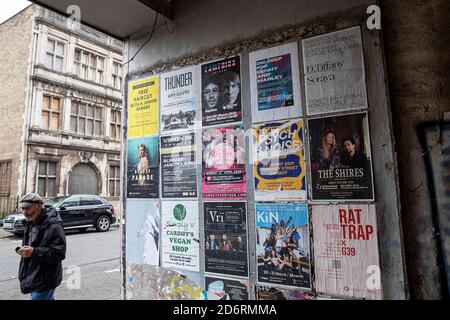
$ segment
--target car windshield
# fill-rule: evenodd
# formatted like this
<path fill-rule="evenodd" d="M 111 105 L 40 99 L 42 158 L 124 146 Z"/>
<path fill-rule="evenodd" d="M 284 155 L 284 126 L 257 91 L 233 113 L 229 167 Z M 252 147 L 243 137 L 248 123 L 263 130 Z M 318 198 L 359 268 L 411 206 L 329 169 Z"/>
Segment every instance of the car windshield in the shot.
<path fill-rule="evenodd" d="M 54 207 L 61 203 L 62 202 L 69 197 L 65 196 L 63 197 L 57 197 L 49 199 L 45 202 L 46 205 L 50 205 Z"/>

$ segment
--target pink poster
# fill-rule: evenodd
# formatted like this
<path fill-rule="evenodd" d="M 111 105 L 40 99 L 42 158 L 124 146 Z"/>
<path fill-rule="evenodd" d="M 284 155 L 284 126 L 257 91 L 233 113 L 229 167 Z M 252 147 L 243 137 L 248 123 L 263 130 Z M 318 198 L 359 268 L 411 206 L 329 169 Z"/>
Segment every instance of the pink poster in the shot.
<path fill-rule="evenodd" d="M 245 199 L 246 195 L 245 153 L 245 141 L 243 125 L 226 127 L 205 129 L 202 133 L 202 194 L 204 200 L 234 200 Z"/>

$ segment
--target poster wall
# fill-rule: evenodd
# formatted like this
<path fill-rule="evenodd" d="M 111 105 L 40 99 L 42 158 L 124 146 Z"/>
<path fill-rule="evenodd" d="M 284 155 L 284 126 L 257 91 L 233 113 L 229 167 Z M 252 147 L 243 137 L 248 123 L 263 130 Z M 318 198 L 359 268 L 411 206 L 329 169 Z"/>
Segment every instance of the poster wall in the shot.
<path fill-rule="evenodd" d="M 321 35 L 303 40 L 304 71 L 305 77 L 307 114 L 311 115 L 364 108 L 368 106 L 367 99 L 365 70 L 363 52 L 363 47 L 360 26 L 355 27 Z"/>
<path fill-rule="evenodd" d="M 309 121 L 310 143 L 310 161 L 312 184 L 312 200 L 374 200 L 370 143 L 367 112 L 349 115 L 314 119 Z"/>
<path fill-rule="evenodd" d="M 312 207 L 312 221 L 314 233 L 314 251 L 316 287 L 317 291 L 322 293 L 371 299 L 381 299 L 381 290 L 376 219 L 375 205 L 318 205 Z"/>
<path fill-rule="evenodd" d="M 129 82 L 128 87 L 128 138 L 151 135 L 155 135 L 159 133 L 159 75 L 147 78 Z"/>
<path fill-rule="evenodd" d="M 162 201 L 162 265 L 163 267 L 194 271 L 199 271 L 199 220 L 198 205 L 197 201 Z"/>
<path fill-rule="evenodd" d="M 196 153 L 195 132 L 160 137 L 161 147 L 161 164 L 162 198 L 197 198 L 197 183 L 196 160 Z"/>
<path fill-rule="evenodd" d="M 218 128 L 210 128 L 202 131 L 202 194 L 204 200 L 245 199 L 246 193 L 245 153 L 245 139 L 243 125 Z"/>
<path fill-rule="evenodd" d="M 204 221 L 205 243 L 205 272 L 209 273 L 220 274 L 242 277 L 248 277 L 248 262 L 247 229 L 246 202 L 204 202 Z"/>
<path fill-rule="evenodd" d="M 208 293 L 214 294 L 220 297 L 220 300 L 249 300 L 249 285 L 248 281 L 244 280 L 233 279 L 227 278 L 219 278 L 206 276 L 205 279 L 205 288 Z"/>
<path fill-rule="evenodd" d="M 147 136 L 145 137 L 129 138 L 127 145 L 127 198 L 159 198 L 159 140 L 157 136 Z"/>
<path fill-rule="evenodd" d="M 197 67 L 193 67 L 185 68 L 161 75 L 161 134 L 171 134 L 179 131 L 194 130 L 196 117 L 197 103 L 196 95 L 197 85 Z"/>
<path fill-rule="evenodd" d="M 259 284 L 269 284 L 290 287 L 295 287 L 310 288 L 311 284 L 311 273 L 309 239 L 308 208 L 307 204 L 263 204 L 257 203 L 255 206 L 257 239 L 256 244 L 257 266 L 257 276 Z"/>
<path fill-rule="evenodd" d="M 131 199 L 133 200 L 127 200 L 127 211 L 125 229 L 126 227 L 126 258 L 127 264 L 147 264 L 155 266 L 159 266 L 160 247 L 159 249 L 160 237 L 160 228 L 161 224 L 160 217 L 160 205 L 159 201 L 151 200 Z"/>
<path fill-rule="evenodd" d="M 261 286 L 257 286 L 257 299 L 260 300 L 316 300 L 316 297 L 310 293 L 295 290 L 278 288 L 273 287 Z"/>
<path fill-rule="evenodd" d="M 250 63 L 250 81 L 252 116 L 252 122 L 256 123 L 291 118 L 296 118 L 302 116 L 299 73 L 298 53 L 297 42 L 271 48 L 265 49 L 250 53 L 249 57 Z"/>
<path fill-rule="evenodd" d="M 220 125 L 235 122 L 242 122 L 241 85 L 240 62 L 240 57 L 237 56 L 201 65 L 202 104 L 202 123 L 203 127 L 215 125 Z"/>
<path fill-rule="evenodd" d="M 307 196 L 306 185 L 306 178 L 304 154 L 303 120 L 299 119 L 293 120 L 265 123 L 253 127 L 253 163 L 255 194 L 255 201 L 300 200 L 306 200 Z"/>

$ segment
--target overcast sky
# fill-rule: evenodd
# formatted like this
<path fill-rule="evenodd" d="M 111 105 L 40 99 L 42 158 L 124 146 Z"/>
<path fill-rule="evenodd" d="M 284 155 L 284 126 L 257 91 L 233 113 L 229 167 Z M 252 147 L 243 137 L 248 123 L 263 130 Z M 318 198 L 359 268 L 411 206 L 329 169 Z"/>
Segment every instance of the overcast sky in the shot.
<path fill-rule="evenodd" d="M 26 7 L 31 4 L 31 2 L 24 0 L 3 0 L 1 1 L 0 2 L 0 23 L 1 23 L 8 19 Z"/>

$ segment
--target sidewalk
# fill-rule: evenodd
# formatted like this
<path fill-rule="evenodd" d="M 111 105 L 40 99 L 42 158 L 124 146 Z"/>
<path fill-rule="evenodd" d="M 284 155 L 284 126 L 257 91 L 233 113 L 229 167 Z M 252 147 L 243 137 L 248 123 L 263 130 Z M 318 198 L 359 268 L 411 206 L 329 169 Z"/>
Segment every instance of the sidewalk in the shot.
<path fill-rule="evenodd" d="M 0 239 L 9 237 L 13 237 L 14 235 L 12 233 L 4 231 L 2 226 L 1 228 L 0 226 Z"/>

